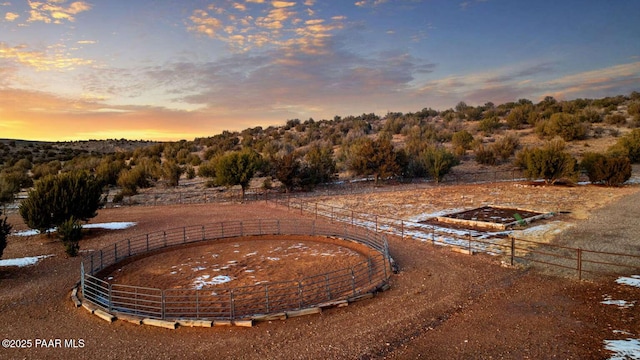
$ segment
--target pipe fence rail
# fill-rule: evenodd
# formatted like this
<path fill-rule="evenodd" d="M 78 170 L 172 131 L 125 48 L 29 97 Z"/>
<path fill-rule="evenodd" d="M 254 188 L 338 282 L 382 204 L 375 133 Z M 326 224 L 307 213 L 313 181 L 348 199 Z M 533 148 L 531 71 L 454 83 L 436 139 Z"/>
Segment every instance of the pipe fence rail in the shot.
<path fill-rule="evenodd" d="M 327 224 L 323 222 L 296 219 L 292 220 L 272 220 L 228 221 L 205 225 L 177 228 L 145 234 L 123 240 L 84 256 L 81 265 L 81 290 L 85 300 L 107 311 L 128 314 L 146 318 L 161 319 L 210 319 L 231 320 L 245 318 L 252 315 L 276 313 L 301 309 L 332 301 L 347 299 L 376 290 L 387 284 L 393 268 L 393 261 L 390 256 L 386 235 L 348 224 Z M 303 235 L 335 237 L 365 245 L 373 250 L 366 260 L 349 268 L 340 269 L 294 281 L 275 282 L 232 288 L 217 286 L 200 289 L 161 289 L 113 283 L 102 278 L 101 271 L 105 273 L 124 260 L 175 246 L 255 235 Z"/>
<path fill-rule="evenodd" d="M 342 208 L 296 198 L 283 196 L 269 199 L 270 203 L 304 214 L 310 215 L 316 219 L 325 218 L 332 222 L 367 228 L 380 232 L 400 237 L 402 239 L 411 238 L 439 245 L 447 245 L 469 250 L 470 252 L 483 253 L 501 257 L 503 263 L 513 265 L 532 266 L 548 272 L 565 276 L 575 276 L 579 279 L 591 279 L 603 276 L 610 276 L 640 272 L 640 254 L 635 254 L 633 249 L 629 249 L 629 253 L 620 253 L 591 249 L 575 248 L 516 238 L 503 231 L 490 232 L 470 230 L 457 230 L 420 223 L 413 222 L 372 214 L 358 212 L 352 209 Z"/>

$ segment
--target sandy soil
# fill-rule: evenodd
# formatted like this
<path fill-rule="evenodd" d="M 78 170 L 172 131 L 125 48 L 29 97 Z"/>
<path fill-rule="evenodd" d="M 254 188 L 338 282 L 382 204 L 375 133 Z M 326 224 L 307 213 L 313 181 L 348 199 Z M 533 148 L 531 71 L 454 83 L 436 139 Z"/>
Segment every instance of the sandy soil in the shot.
<path fill-rule="evenodd" d="M 11 237 L 3 258 L 53 254 L 36 265 L 22 268 L 0 268 L 0 335 L 6 339 L 45 339 L 82 340 L 82 348 L 54 348 L 0 349 L 0 358 L 61 359 L 94 357 L 104 359 L 180 359 L 412 359 L 420 357 L 430 359 L 603 359 L 612 355 L 604 349 L 604 340 L 640 337 L 640 304 L 625 308 L 601 303 L 609 298 L 633 301 L 640 299 L 640 288 L 615 283 L 612 279 L 584 282 L 542 275 L 532 270 L 500 267 L 494 258 L 482 255 L 470 256 L 454 253 L 447 248 L 394 237 L 389 238 L 392 255 L 400 266 L 400 273 L 391 277 L 392 288 L 372 299 L 316 315 L 260 324 L 252 328 L 182 328 L 171 330 L 135 325 L 120 321 L 109 324 L 81 309 L 76 309 L 69 299 L 69 290 L 79 278 L 79 258 L 66 259 L 61 245 L 52 239 L 38 236 L 29 238 Z M 618 207 L 624 206 L 627 213 L 635 213 L 638 189 L 519 187 L 513 184 L 498 184 L 481 187 L 465 186 L 427 189 L 413 194 L 396 193 L 323 200 L 337 205 L 358 204 L 355 208 L 406 219 L 449 208 L 463 208 L 487 203 L 523 207 L 542 211 L 571 210 L 565 220 L 574 224 L 589 223 L 593 213 L 607 226 L 584 227 L 583 237 L 595 236 L 615 225 Z M 84 250 L 97 249 L 129 236 L 165 228 L 202 224 L 229 219 L 265 218 L 297 218 L 303 215 L 259 203 L 239 205 L 209 204 L 201 205 L 127 208 L 102 210 L 93 222 L 136 221 L 136 227 L 117 231 L 93 230 L 80 246 Z M 637 239 L 638 221 L 631 223 L 616 236 Z M 25 227 L 15 216 L 10 219 L 18 230 Z M 632 196 L 634 201 L 624 201 L 625 196 Z"/>
<path fill-rule="evenodd" d="M 339 245 L 332 241 L 321 242 L 323 238 L 317 238 L 302 236 L 261 236 L 258 240 L 254 237 L 238 238 L 186 247 L 153 255 L 119 267 L 112 272 L 101 276 L 113 283 L 164 289 L 213 289 L 217 287 L 228 288 L 257 285 L 269 282 L 298 281 L 308 277 L 340 269 L 346 269 L 367 261 L 368 251 L 363 247 L 354 251 L 355 243 L 349 247 Z"/>

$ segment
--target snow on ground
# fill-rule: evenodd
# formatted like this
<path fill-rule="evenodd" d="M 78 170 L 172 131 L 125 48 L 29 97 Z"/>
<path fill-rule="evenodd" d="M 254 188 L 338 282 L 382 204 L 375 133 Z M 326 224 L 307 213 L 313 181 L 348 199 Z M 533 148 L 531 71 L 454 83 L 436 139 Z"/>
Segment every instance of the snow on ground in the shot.
<path fill-rule="evenodd" d="M 40 255 L 40 256 L 9 259 L 0 260 L 0 267 L 6 266 L 4 267 L 12 266 L 23 267 L 37 264 L 41 259 L 48 258 L 54 255 Z"/>
<path fill-rule="evenodd" d="M 107 223 L 89 224 L 83 225 L 83 228 L 89 229 L 96 228 L 111 230 L 121 230 L 129 228 L 134 226 L 138 223 L 134 222 L 109 222 L 111 223 Z"/>
<path fill-rule="evenodd" d="M 621 277 L 616 280 L 616 283 L 624 285 L 627 285 L 636 287 L 640 288 L 640 275 L 633 275 L 630 277 Z"/>
<path fill-rule="evenodd" d="M 132 222 L 108 222 L 110 223 L 105 223 L 89 224 L 83 225 L 83 228 L 88 229 L 93 229 L 100 228 L 98 229 L 117 230 L 122 230 L 134 226 L 138 223 Z M 18 231 L 11 234 L 17 236 L 32 236 L 40 234 L 38 230 L 30 229 L 31 230 Z M 54 228 L 49 230 L 49 232 L 54 232 L 57 230 Z"/>
<path fill-rule="evenodd" d="M 196 278 L 193 283 L 195 289 L 200 290 L 204 287 L 207 286 L 217 285 L 226 283 L 232 281 L 232 278 L 228 276 L 220 275 L 213 277 L 209 281 L 210 275 L 203 275 Z"/>
<path fill-rule="evenodd" d="M 425 221 L 432 218 L 443 216 L 467 210 L 468 209 L 460 208 L 456 208 L 454 209 L 448 209 L 434 212 L 430 213 L 424 213 L 418 214 L 408 219 L 409 222 L 418 222 Z"/>
<path fill-rule="evenodd" d="M 603 298 L 604 300 L 600 303 L 607 305 L 615 305 L 621 308 L 627 309 L 632 307 L 635 305 L 636 301 L 617 300 L 613 300 L 613 298 L 609 295 L 604 295 Z"/>
<path fill-rule="evenodd" d="M 624 340 L 605 340 L 604 343 L 606 350 L 613 352 L 613 356 L 608 359 L 611 360 L 640 360 L 640 339 L 628 338 Z M 640 275 L 631 275 L 631 277 L 621 277 L 616 280 L 616 283 L 623 285 L 632 286 L 640 288 Z M 620 306 L 622 308 L 629 308 L 635 305 L 635 301 L 616 300 L 612 300 L 610 296 L 606 295 L 605 294 L 603 304 L 611 304 Z M 626 331 L 614 330 L 614 333 L 628 335 L 634 335 Z"/>
<path fill-rule="evenodd" d="M 624 340 L 605 340 L 605 349 L 610 351 L 614 353 L 614 355 L 608 359 L 611 360 L 640 360 L 640 340 L 636 339 L 628 339 Z"/>

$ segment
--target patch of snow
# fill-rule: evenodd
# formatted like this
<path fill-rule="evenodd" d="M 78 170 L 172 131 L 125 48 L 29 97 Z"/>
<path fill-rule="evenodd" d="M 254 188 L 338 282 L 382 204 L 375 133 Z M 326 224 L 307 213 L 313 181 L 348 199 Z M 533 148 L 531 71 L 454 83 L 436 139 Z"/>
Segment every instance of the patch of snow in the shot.
<path fill-rule="evenodd" d="M 411 218 L 408 219 L 408 221 L 413 222 L 419 222 L 427 220 L 431 218 L 439 217 L 440 216 L 445 216 L 454 213 L 466 210 L 462 208 L 456 208 L 454 209 L 450 209 L 442 210 L 430 213 L 423 213 L 416 215 Z"/>
<path fill-rule="evenodd" d="M 277 257 L 267 257 L 268 260 L 273 261 L 278 261 L 281 259 Z"/>
<path fill-rule="evenodd" d="M 627 285 L 636 287 L 640 288 L 640 275 L 633 275 L 630 277 L 621 277 L 616 280 L 616 283 L 624 285 Z"/>
<path fill-rule="evenodd" d="M 0 267 L 6 267 L 11 266 L 24 267 L 34 265 L 42 259 L 44 259 L 55 255 L 39 255 L 41 256 L 29 257 L 17 258 L 0 260 Z"/>
<path fill-rule="evenodd" d="M 89 229 L 96 228 L 111 230 L 121 230 L 129 228 L 134 226 L 138 224 L 135 222 L 111 222 L 107 223 L 89 224 L 83 225 L 83 228 Z"/>
<path fill-rule="evenodd" d="M 635 305 L 635 301 L 615 300 L 613 300 L 611 296 L 607 295 L 603 295 L 604 300 L 600 303 L 607 305 L 615 305 L 621 308 L 627 309 L 632 307 Z"/>
<path fill-rule="evenodd" d="M 194 271 L 199 271 L 206 270 L 206 267 L 195 267 L 191 269 Z"/>
<path fill-rule="evenodd" d="M 231 277 L 223 275 L 219 275 L 214 277 L 209 281 L 210 275 L 203 275 L 196 278 L 193 283 L 195 289 L 199 290 L 206 286 L 217 285 L 226 283 L 232 281 Z"/>
<path fill-rule="evenodd" d="M 29 230 L 19 231 L 13 232 L 13 234 L 11 235 L 18 236 L 22 236 L 26 237 L 27 236 L 31 236 L 38 235 L 40 231 L 31 229 Z"/>
<path fill-rule="evenodd" d="M 134 226 L 138 223 L 134 222 L 110 222 L 108 223 L 86 224 L 82 228 L 89 229 L 95 229 L 97 228 L 111 230 L 122 230 Z M 31 230 L 17 231 L 11 235 L 17 236 L 21 236 L 25 237 L 30 236 L 34 236 L 40 234 L 39 230 L 29 229 Z M 53 228 L 48 230 L 48 232 L 55 232 L 57 228 Z"/>
<path fill-rule="evenodd" d="M 614 353 L 612 357 L 609 358 L 609 360 L 640 360 L 640 340 L 636 339 L 627 339 L 625 340 L 604 340 L 605 345 L 605 349 Z"/>
<path fill-rule="evenodd" d="M 248 257 L 257 255 L 257 251 L 255 252 L 249 253 L 244 256 L 247 257 Z"/>

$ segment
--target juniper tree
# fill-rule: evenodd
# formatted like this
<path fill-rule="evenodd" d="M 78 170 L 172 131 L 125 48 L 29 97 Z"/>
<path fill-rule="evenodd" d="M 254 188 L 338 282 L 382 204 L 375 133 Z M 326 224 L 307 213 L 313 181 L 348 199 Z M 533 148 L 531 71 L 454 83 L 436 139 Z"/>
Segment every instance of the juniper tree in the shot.
<path fill-rule="evenodd" d="M 20 205 L 19 212 L 25 222 L 30 228 L 45 232 L 49 229 L 59 225 L 73 217 L 81 221 L 86 221 L 96 216 L 96 210 L 101 206 L 102 189 L 99 182 L 92 176 L 85 172 L 72 172 L 46 176 L 38 181 L 28 194 L 28 198 Z"/>
<path fill-rule="evenodd" d="M 4 250 L 7 244 L 7 238 L 11 230 L 12 226 L 7 222 L 7 218 L 5 216 L 4 218 L 0 218 L 0 258 L 2 257 L 3 253 Z M 2 215 L 2 211 L 0 209 L 0 215 Z"/>

